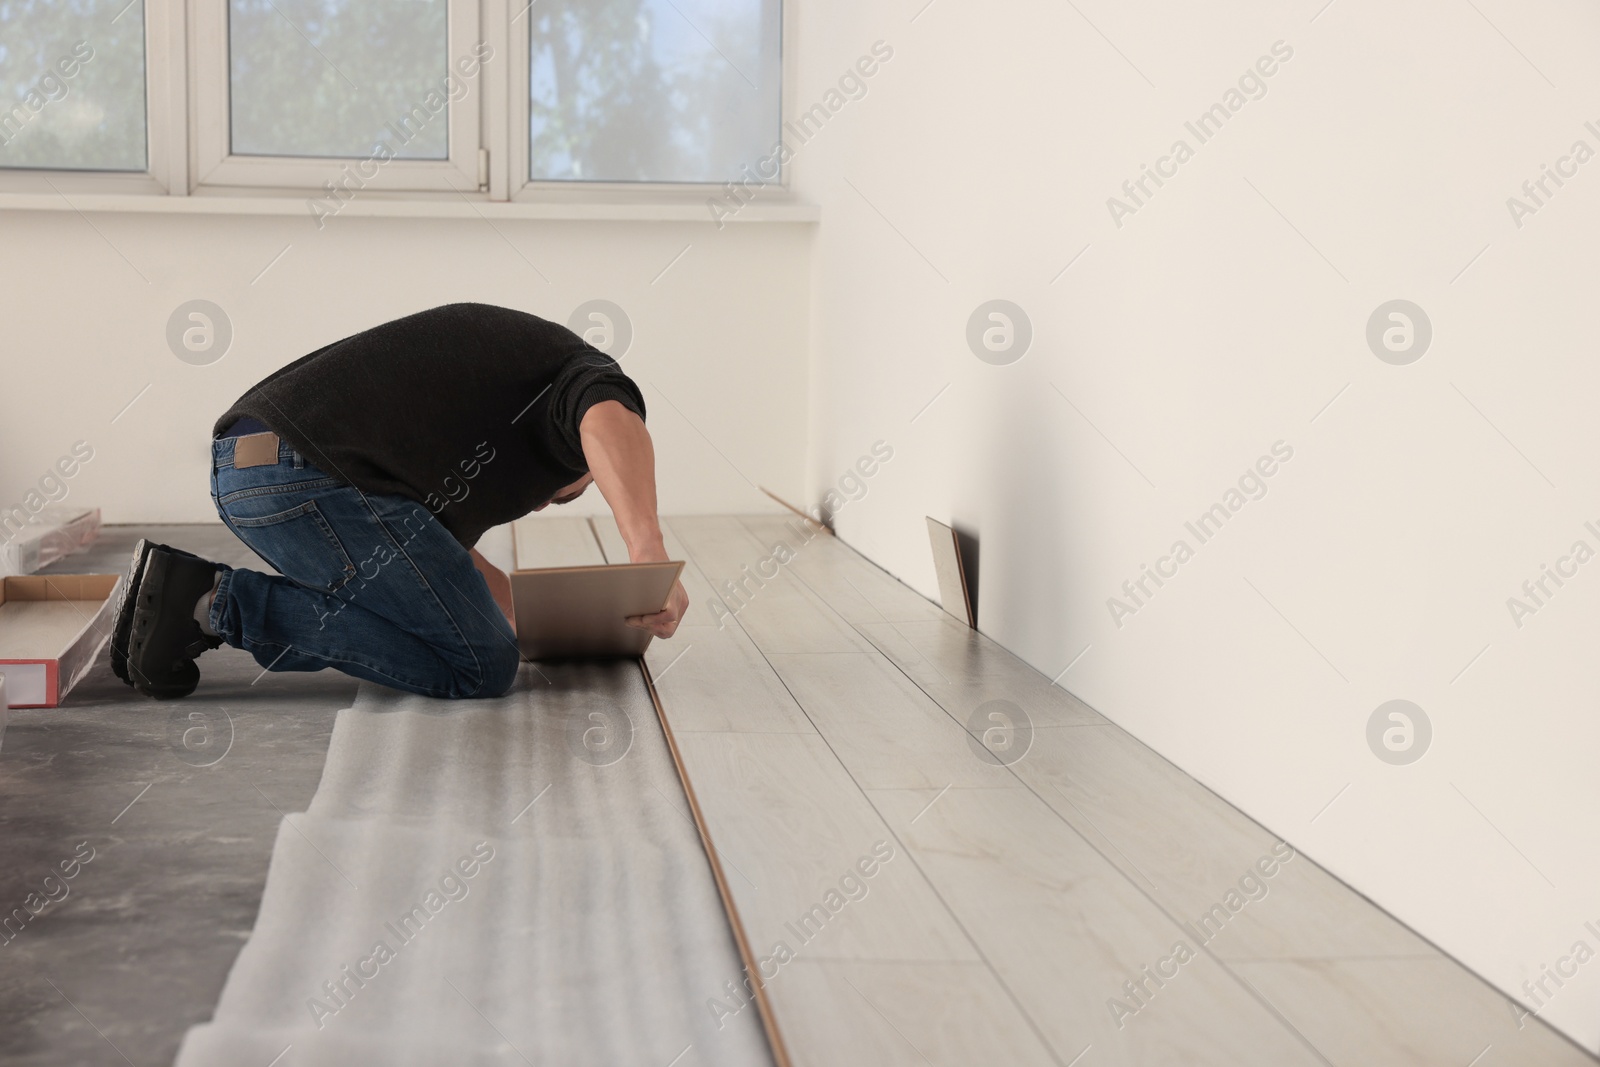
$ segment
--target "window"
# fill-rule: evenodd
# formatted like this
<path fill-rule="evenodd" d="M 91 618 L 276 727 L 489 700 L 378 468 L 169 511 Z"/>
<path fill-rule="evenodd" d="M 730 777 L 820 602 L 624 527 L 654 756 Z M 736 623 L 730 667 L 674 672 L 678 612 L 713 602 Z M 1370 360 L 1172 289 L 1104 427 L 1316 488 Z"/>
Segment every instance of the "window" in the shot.
<path fill-rule="evenodd" d="M 782 0 L 237 0 L 0 0 L 0 190 L 125 190 L 179 195 L 245 191 L 317 196 L 366 190 L 499 199 L 540 199 L 561 190 L 654 187 L 722 185 L 771 152 L 780 135 L 783 73 Z"/>
<path fill-rule="evenodd" d="M 432 115 L 424 101 L 449 72 L 447 9 L 446 0 L 351 0 L 335 4 L 312 0 L 230 0 L 228 18 L 229 50 L 230 152 L 243 156 L 362 157 L 379 141 L 392 142 L 399 158 L 447 159 L 448 115 Z"/>
<path fill-rule="evenodd" d="M 388 190 L 476 191 L 481 187 L 480 64 L 473 56 L 481 41 L 477 3 L 443 0 L 195 0 L 196 184 L 203 186 L 322 189 L 329 182 L 350 195 L 370 187 Z"/>
<path fill-rule="evenodd" d="M 778 0 L 542 0 L 528 9 L 529 59 L 529 177 L 534 180 L 626 182 L 720 183 L 736 179 L 742 167 L 769 152 L 778 137 L 780 120 L 780 16 Z"/>
<path fill-rule="evenodd" d="M 141 172 L 147 169 L 145 22 L 141 2 L 115 4 L 85 0 L 0 0 L 0 167 L 15 168 Z"/>

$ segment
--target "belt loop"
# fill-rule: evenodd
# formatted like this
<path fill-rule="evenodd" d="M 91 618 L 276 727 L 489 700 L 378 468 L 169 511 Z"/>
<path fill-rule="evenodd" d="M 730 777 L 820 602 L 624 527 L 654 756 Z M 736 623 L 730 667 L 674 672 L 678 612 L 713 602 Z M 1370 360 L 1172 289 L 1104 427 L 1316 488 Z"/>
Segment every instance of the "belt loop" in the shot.
<path fill-rule="evenodd" d="M 297 470 L 304 468 L 304 458 L 297 450 L 292 451 L 293 459 L 293 468 Z"/>

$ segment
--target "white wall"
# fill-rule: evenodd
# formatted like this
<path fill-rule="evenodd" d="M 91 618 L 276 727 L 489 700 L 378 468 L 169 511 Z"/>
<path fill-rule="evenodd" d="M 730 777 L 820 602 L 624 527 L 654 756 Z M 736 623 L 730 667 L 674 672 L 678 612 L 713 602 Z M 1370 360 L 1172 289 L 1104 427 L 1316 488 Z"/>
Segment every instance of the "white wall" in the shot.
<path fill-rule="evenodd" d="M 757 511 L 773 507 L 749 482 L 796 498 L 803 483 L 807 365 L 807 264 L 812 225 L 739 222 L 719 230 L 707 223 L 501 221 L 338 217 L 319 230 L 307 218 L 0 211 L 0 458 L 0 508 L 17 504 L 77 441 L 87 441 L 95 455 L 69 482 L 67 502 L 99 505 L 107 523 L 215 521 L 207 488 L 210 426 L 238 395 L 269 372 L 335 339 L 413 311 L 462 299 L 501 304 L 564 322 L 577 306 L 597 297 L 619 304 L 631 319 L 635 336 L 622 362 L 644 390 L 658 455 L 661 507 L 668 513 Z M 216 363 L 198 367 L 178 360 L 166 344 L 166 321 L 178 305 L 200 297 L 223 307 L 233 326 L 232 348 Z M 587 498 L 569 513 L 592 509 Z"/>
<path fill-rule="evenodd" d="M 923 514 L 975 528 L 983 546 L 981 627 L 1052 677 L 1083 653 L 1062 683 L 1510 994 L 1569 949 L 1600 916 L 1600 858 L 1591 824 L 1600 808 L 1599 562 L 1591 563 L 1518 629 L 1506 601 L 1579 538 L 1600 551 L 1600 475 L 1592 458 L 1600 367 L 1593 357 L 1600 162 L 1590 162 L 1519 230 L 1505 200 L 1580 138 L 1599 151 L 1600 75 L 1592 61 L 1600 13 L 1581 3 L 1411 2 L 971 4 L 906 0 L 892 5 L 808 5 L 798 34 L 803 108 L 881 38 L 895 55 L 795 158 L 798 191 L 824 206 L 814 265 L 813 500 L 879 438 L 896 453 L 836 519 L 844 539 L 935 596 Z M 1435 327 L 1431 350 L 1408 367 L 1380 362 L 1363 339 L 1368 315 L 1394 297 L 1420 303 Z M 1018 303 L 1033 322 L 1033 347 L 1011 366 L 981 363 L 963 338 L 969 313 L 994 297 Z M 1380 762 L 1365 741 L 1369 715 L 1394 697 L 1420 704 L 1434 725 L 1430 750 L 1408 767 Z M 1204 546 L 1183 529 L 1280 439 L 1294 457 Z M 1294 53 L 1208 144 L 1183 129 L 1279 39 Z M 1591 963 L 1541 1014 L 1590 1049 L 1600 1048 L 1600 963 Z M 1120 628 L 1106 602 L 1182 536 L 1197 553 Z M 1197 152 L 1119 229 L 1106 202 L 1182 136 Z"/>

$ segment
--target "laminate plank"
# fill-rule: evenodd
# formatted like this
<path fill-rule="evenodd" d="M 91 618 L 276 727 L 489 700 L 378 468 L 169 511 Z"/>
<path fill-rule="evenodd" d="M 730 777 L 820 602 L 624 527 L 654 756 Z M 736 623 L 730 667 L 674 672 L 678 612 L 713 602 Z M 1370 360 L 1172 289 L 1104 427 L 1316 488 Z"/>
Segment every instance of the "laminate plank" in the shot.
<path fill-rule="evenodd" d="M 949 526 L 930 517 L 925 517 L 939 590 L 942 610 L 969 627 L 976 625 L 969 606 L 969 594 L 955 531 Z"/>
<path fill-rule="evenodd" d="M 931 621 L 944 617 L 941 608 L 876 565 L 836 537 L 822 536 L 808 543 L 805 552 L 799 552 L 788 568 L 849 622 Z M 802 525 L 797 518 L 791 523 L 781 517 L 749 516 L 741 518 L 741 523 L 765 544 L 792 537 L 795 526 Z"/>
<path fill-rule="evenodd" d="M 969 1067 L 976 1064 L 1003 1064 L 1009 1067 L 1057 1067 L 1055 1059 L 988 967 L 981 964 L 932 962 L 916 963 L 800 959 L 780 970 L 768 990 L 778 1003 L 779 1024 L 796 1067 Z"/>
<path fill-rule="evenodd" d="M 1596 1060 L 1556 1033 L 1537 1016 L 1522 1016 L 1506 998 L 1450 959 L 1264 961 L 1232 965 L 1338 1067 L 1435 1067 L 1446 1064 L 1477 1067 L 1592 1067 Z"/>
<path fill-rule="evenodd" d="M 857 782 L 862 788 L 906 788 L 958 786 L 1018 787 L 1020 783 L 955 720 L 879 653 L 833 653 L 768 656 L 772 666 Z"/>
<path fill-rule="evenodd" d="M 613 516 L 591 516 L 589 520 L 607 563 L 622 563 L 629 562 L 629 554 Z"/>
<path fill-rule="evenodd" d="M 784 684 L 746 634 L 734 623 L 721 628 L 709 625 L 681 626 L 672 639 L 653 641 L 645 656 L 672 727 L 679 732 L 741 732 L 816 733 L 814 726 Z"/>
<path fill-rule="evenodd" d="M 765 957 L 781 941 L 800 957 L 920 960 L 975 960 L 976 952 L 913 862 L 907 859 L 884 822 L 819 736 L 802 734 L 686 733 L 677 735 L 680 752 L 715 845 L 728 870 L 727 878 L 754 952 Z M 872 859 L 874 847 L 891 850 L 890 858 L 872 865 L 872 877 L 864 878 L 858 863 Z M 868 890 L 857 902 L 848 900 L 848 880 L 861 882 Z M 837 893 L 844 906 L 830 910 L 829 892 Z"/>
<path fill-rule="evenodd" d="M 1273 849 L 1281 844 L 1276 837 L 1117 726 L 1036 730 L 1030 751 L 1011 767 L 1061 817 L 1079 829 L 1109 860 L 1146 889 L 1179 920 L 1189 922 L 1220 958 L 1384 956 L 1438 957 L 1436 949 L 1303 855 L 1279 863 Z"/>
<path fill-rule="evenodd" d="M 922 688 L 933 696 L 933 690 L 949 688 L 960 675 L 948 675 L 941 671 L 933 659 L 908 638 L 891 622 L 855 622 L 855 628 L 879 651 Z"/>
<path fill-rule="evenodd" d="M 988 701 L 1007 701 L 1024 711 L 1032 728 L 1108 723 L 1104 717 L 992 640 L 946 616 L 929 622 L 858 623 L 856 630 L 964 723 Z"/>
<path fill-rule="evenodd" d="M 514 558 L 517 569 L 601 564 L 607 562 L 586 518 L 578 517 L 529 515 L 512 523 Z"/>
<path fill-rule="evenodd" d="M 930 790 L 874 790 L 869 796 L 1063 1064 L 1092 1048 L 1086 1063 L 1132 1067 L 1288 1067 L 1321 1063 L 1319 1057 L 1213 958 L 1197 951 L 1182 930 L 1030 792 L 1013 789 L 952 789 L 937 798 Z M 1146 982 L 1142 997 L 1130 992 L 1135 981 Z M 1168 975 L 1146 978 L 1145 967 Z"/>
<path fill-rule="evenodd" d="M 847 623 L 887 621 L 884 616 L 859 589 L 846 579 L 841 554 L 850 552 L 838 544 L 837 538 L 809 526 L 796 516 L 741 516 L 739 522 L 748 533 L 769 549 L 781 543 L 795 549 L 792 558 L 785 563 L 785 570 L 803 583 Z"/>
<path fill-rule="evenodd" d="M 713 621 L 722 622 L 729 615 L 736 618 L 763 653 L 871 651 L 871 645 L 797 578 L 787 573 L 783 561 L 732 517 L 675 517 L 667 522 L 720 597 L 724 607 Z M 809 551 L 806 546 L 794 546 L 794 553 Z"/>

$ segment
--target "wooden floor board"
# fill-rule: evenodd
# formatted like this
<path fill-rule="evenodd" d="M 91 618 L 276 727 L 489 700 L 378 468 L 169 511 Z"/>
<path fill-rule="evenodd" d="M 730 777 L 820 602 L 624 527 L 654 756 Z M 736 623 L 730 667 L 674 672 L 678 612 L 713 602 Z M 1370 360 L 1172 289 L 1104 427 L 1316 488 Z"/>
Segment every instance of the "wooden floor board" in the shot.
<path fill-rule="evenodd" d="M 685 733 L 677 735 L 681 753 L 717 848 L 730 868 L 728 878 L 754 950 L 764 954 L 779 940 L 809 958 L 929 960 L 976 960 L 976 953 L 917 868 L 894 845 L 894 836 L 821 738 L 805 734 Z M 818 928 L 803 921 L 819 906 L 827 907 L 830 890 L 844 897 L 848 879 L 869 887 L 863 899 L 845 903 Z M 874 866 L 871 878 L 864 878 L 857 865 L 876 848 L 891 850 L 891 858 Z"/>
<path fill-rule="evenodd" d="M 600 564 L 607 561 L 586 518 L 578 517 L 530 515 L 512 524 L 515 565 L 519 569 Z"/>
<path fill-rule="evenodd" d="M 809 551 L 797 554 L 789 569 L 849 622 L 930 621 L 944 616 L 939 606 L 899 581 L 836 538 L 824 536 L 808 544 Z M 779 540 L 797 540 L 794 531 L 805 524 L 797 518 L 750 516 L 741 519 L 743 525 L 769 546 Z"/>
<path fill-rule="evenodd" d="M 1011 767 L 1058 814 L 1085 834 L 1105 855 L 1179 918 L 1196 924 L 1206 915 L 1210 949 L 1222 958 L 1380 956 L 1434 957 L 1438 950 L 1305 857 L 1281 847 L 1279 839 L 1122 730 L 1110 725 L 1035 731 L 1031 750 Z M 1218 905 L 1242 899 L 1250 903 L 1236 911 L 1215 912 Z"/>
<path fill-rule="evenodd" d="M 726 605 L 724 610 L 737 619 L 763 653 L 871 651 L 873 646 L 798 579 L 788 573 L 770 547 L 750 533 L 735 517 L 680 517 L 666 522 Z M 791 550 L 797 554 L 811 549 L 796 538 Z M 719 612 L 716 617 L 713 622 L 725 621 Z"/>
<path fill-rule="evenodd" d="M 629 562 L 629 555 L 624 541 L 614 518 L 610 516 L 593 516 L 589 521 L 607 562 L 613 564 Z M 672 558 L 682 558 L 677 555 Z"/>
<path fill-rule="evenodd" d="M 1451 960 L 1436 959 L 1268 961 L 1234 964 L 1236 970 L 1329 1058 L 1336 1067 L 1435 1067 L 1446 1064 L 1479 1067 L 1592 1067 L 1596 1060 L 1534 1018 L 1521 1018 L 1504 996 Z"/>
<path fill-rule="evenodd" d="M 937 701 L 965 723 L 985 702 L 1006 701 L 1024 710 L 1032 727 L 1105 724 L 1108 720 L 990 639 L 948 617 L 926 622 L 859 624 L 856 629 Z"/>
<path fill-rule="evenodd" d="M 1042 1041 L 986 965 L 970 963 L 812 960 L 801 956 L 780 971 L 769 991 L 783 1004 L 779 1016 L 797 1067 L 968 1067 L 984 1063 L 1013 1067 L 1059 1067 Z"/>
<path fill-rule="evenodd" d="M 871 653 L 771 655 L 769 661 L 861 788 L 941 788 L 948 785 L 1018 787 L 1020 783 L 999 763 L 987 756 L 971 735 L 882 655 Z"/>
<path fill-rule="evenodd" d="M 1240 981 L 1190 943 L 1187 963 L 1176 961 L 1177 944 L 1193 940 L 1031 793 L 1015 789 L 952 789 L 931 803 L 931 791 L 872 791 L 871 798 L 958 919 L 1064 1064 L 1090 1045 L 1094 1063 L 1132 1067 L 1216 1067 L 1309 1065 L 1321 1063 Z M 1123 983 L 1145 980 L 1147 994 L 1135 1000 Z M 1144 975 L 1144 967 L 1171 972 L 1159 987 Z"/>
<path fill-rule="evenodd" d="M 685 625 L 670 639 L 655 639 L 645 657 L 675 732 L 815 732 L 812 724 L 768 662 L 736 622 L 720 627 L 713 625 Z"/>

